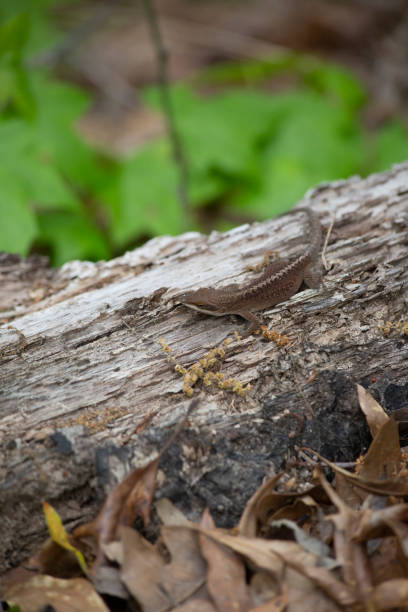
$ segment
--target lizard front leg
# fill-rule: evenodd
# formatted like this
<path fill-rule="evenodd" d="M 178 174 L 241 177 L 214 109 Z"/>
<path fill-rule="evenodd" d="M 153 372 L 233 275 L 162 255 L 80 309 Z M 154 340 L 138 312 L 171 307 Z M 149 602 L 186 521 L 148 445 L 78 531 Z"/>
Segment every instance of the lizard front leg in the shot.
<path fill-rule="evenodd" d="M 247 320 L 251 322 L 248 328 L 241 334 L 243 338 L 250 336 L 255 331 L 261 327 L 262 322 L 253 312 L 249 311 L 240 311 L 242 312 L 236 313 Z"/>

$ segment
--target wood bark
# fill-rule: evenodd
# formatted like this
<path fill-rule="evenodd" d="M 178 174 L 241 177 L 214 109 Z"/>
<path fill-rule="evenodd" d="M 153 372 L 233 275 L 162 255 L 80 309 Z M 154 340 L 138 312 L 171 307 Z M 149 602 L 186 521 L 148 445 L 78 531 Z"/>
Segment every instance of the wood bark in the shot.
<path fill-rule="evenodd" d="M 144 464 L 159 451 L 191 401 L 183 390 L 183 376 L 174 370 L 176 363 L 188 369 L 235 329 L 242 330 L 246 324 L 236 316 L 215 318 L 189 310 L 171 299 L 181 290 L 241 282 L 254 276 L 244 267 L 258 263 L 267 249 L 277 250 L 282 257 L 296 255 L 307 242 L 303 214 L 241 226 L 223 234 L 214 232 L 208 237 L 195 233 L 158 237 L 119 258 L 104 263 L 72 262 L 52 270 L 40 256 L 25 260 L 13 255 L 0 255 L 0 441 L 0 521 L 3 545 L 0 549 L 0 571 L 21 562 L 44 539 L 46 532 L 41 503 L 47 499 L 60 513 L 68 529 L 95 516 L 105 494 L 135 466 Z M 157 495 L 169 497 L 194 521 L 208 505 L 218 525 L 235 525 L 248 498 L 267 476 L 299 460 L 298 447 L 309 446 L 332 459 L 353 460 L 368 446 L 369 438 L 357 401 L 355 382 L 365 385 L 389 412 L 408 404 L 408 371 L 407 324 L 408 239 L 408 162 L 386 173 L 321 185 L 306 195 L 300 204 L 313 207 L 326 229 L 335 218 L 326 253 L 327 268 L 321 290 L 302 290 L 288 301 L 262 313 L 266 324 L 291 340 L 285 347 L 256 335 L 225 347 L 225 357 L 217 356 L 211 371 L 252 387 L 241 397 L 238 382 L 229 391 L 199 380 L 191 387 L 200 399 L 198 407 L 161 464 Z M 159 337 L 172 349 L 171 360 L 160 343 Z"/>

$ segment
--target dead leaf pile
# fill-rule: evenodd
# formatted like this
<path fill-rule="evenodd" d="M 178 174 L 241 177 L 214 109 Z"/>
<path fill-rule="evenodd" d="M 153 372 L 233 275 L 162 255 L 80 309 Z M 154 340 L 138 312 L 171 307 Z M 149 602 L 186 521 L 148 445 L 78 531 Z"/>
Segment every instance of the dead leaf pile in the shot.
<path fill-rule="evenodd" d="M 58 520 L 47 507 L 47 517 L 53 542 L 46 545 L 31 561 L 31 576 L 27 579 L 27 569 L 18 568 L 4 578 L 4 600 L 26 612 L 38 611 L 48 605 L 59 612 L 71 610 L 140 610 L 144 612 L 204 612 L 329 611 L 344 610 L 353 611 L 408 610 L 408 480 L 407 457 L 400 449 L 398 425 L 362 387 L 358 387 L 359 401 L 373 436 L 373 441 L 366 455 L 360 458 L 353 473 L 320 457 L 316 458 L 312 482 L 301 491 L 290 491 L 282 473 L 265 482 L 248 502 L 238 525 L 233 530 L 217 529 L 207 509 L 199 524 L 191 523 L 169 500 L 161 499 L 153 504 L 158 463 L 160 456 L 143 468 L 135 470 L 111 492 L 95 521 L 79 528 L 68 538 Z M 137 517 L 147 526 L 153 508 L 162 524 L 159 538 L 153 543 L 132 527 Z M 72 577 L 72 566 L 79 559 L 88 579 Z M 92 536 L 93 548 L 84 549 L 84 543 Z M 82 560 L 81 550 L 88 562 Z"/>

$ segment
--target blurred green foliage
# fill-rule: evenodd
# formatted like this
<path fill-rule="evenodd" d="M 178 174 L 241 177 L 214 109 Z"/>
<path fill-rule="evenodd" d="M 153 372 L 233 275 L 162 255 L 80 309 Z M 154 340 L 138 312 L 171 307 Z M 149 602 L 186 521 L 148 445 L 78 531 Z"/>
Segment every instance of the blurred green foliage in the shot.
<path fill-rule="evenodd" d="M 76 132 L 75 123 L 86 110 L 90 100 L 88 94 L 71 85 L 60 83 L 46 71 L 27 67 L 29 56 L 40 49 L 44 40 L 55 42 L 59 36 L 46 19 L 47 9 L 53 0 L 17 0 L 11 10 L 0 6 L 0 249 L 25 255 L 36 248 L 50 253 L 54 264 L 59 265 L 70 259 L 105 259 L 149 236 L 166 233 L 179 233 L 185 229 L 185 215 L 178 198 L 178 171 L 172 159 L 169 141 L 164 137 L 149 143 L 124 160 L 108 159 L 86 144 Z M 176 119 L 189 167 L 189 198 L 194 210 L 217 204 L 219 227 L 225 227 L 232 215 L 256 219 L 265 219 L 290 208 L 311 187 L 321 182 L 387 169 L 391 164 L 408 158 L 408 136 L 406 127 L 399 119 L 389 123 L 375 133 L 367 133 L 358 117 L 366 101 L 364 90 L 357 80 L 345 70 L 299 54 L 286 53 L 276 59 L 220 65 L 206 70 L 190 83 L 174 85 L 171 92 Z M 266 90 L 274 77 L 283 73 L 293 79 L 293 86 L 285 92 L 273 94 Z M 145 103 L 160 110 L 157 88 L 147 88 L 142 96 Z M 212 89 L 212 95 L 203 96 L 198 93 L 204 87 Z"/>

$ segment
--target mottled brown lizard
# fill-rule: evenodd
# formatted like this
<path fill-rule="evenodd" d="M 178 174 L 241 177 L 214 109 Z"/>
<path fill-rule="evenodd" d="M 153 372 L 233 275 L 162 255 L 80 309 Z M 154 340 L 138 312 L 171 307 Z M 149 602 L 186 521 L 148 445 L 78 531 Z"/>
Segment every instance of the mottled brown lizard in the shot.
<path fill-rule="evenodd" d="M 321 225 L 316 215 L 311 209 L 304 207 L 299 207 L 284 214 L 289 215 L 302 212 L 308 216 L 309 234 L 309 244 L 303 252 L 291 260 L 280 260 L 270 263 L 258 278 L 242 286 L 235 284 L 226 286 L 219 289 L 206 288 L 185 292 L 175 297 L 179 302 L 197 311 L 214 316 L 223 316 L 229 314 L 237 314 L 251 322 L 250 326 L 245 335 L 250 334 L 261 325 L 261 321 L 253 312 L 273 306 L 288 299 L 296 293 L 303 282 L 309 287 L 316 288 L 320 287 L 321 277 L 320 253 L 322 238 Z"/>

